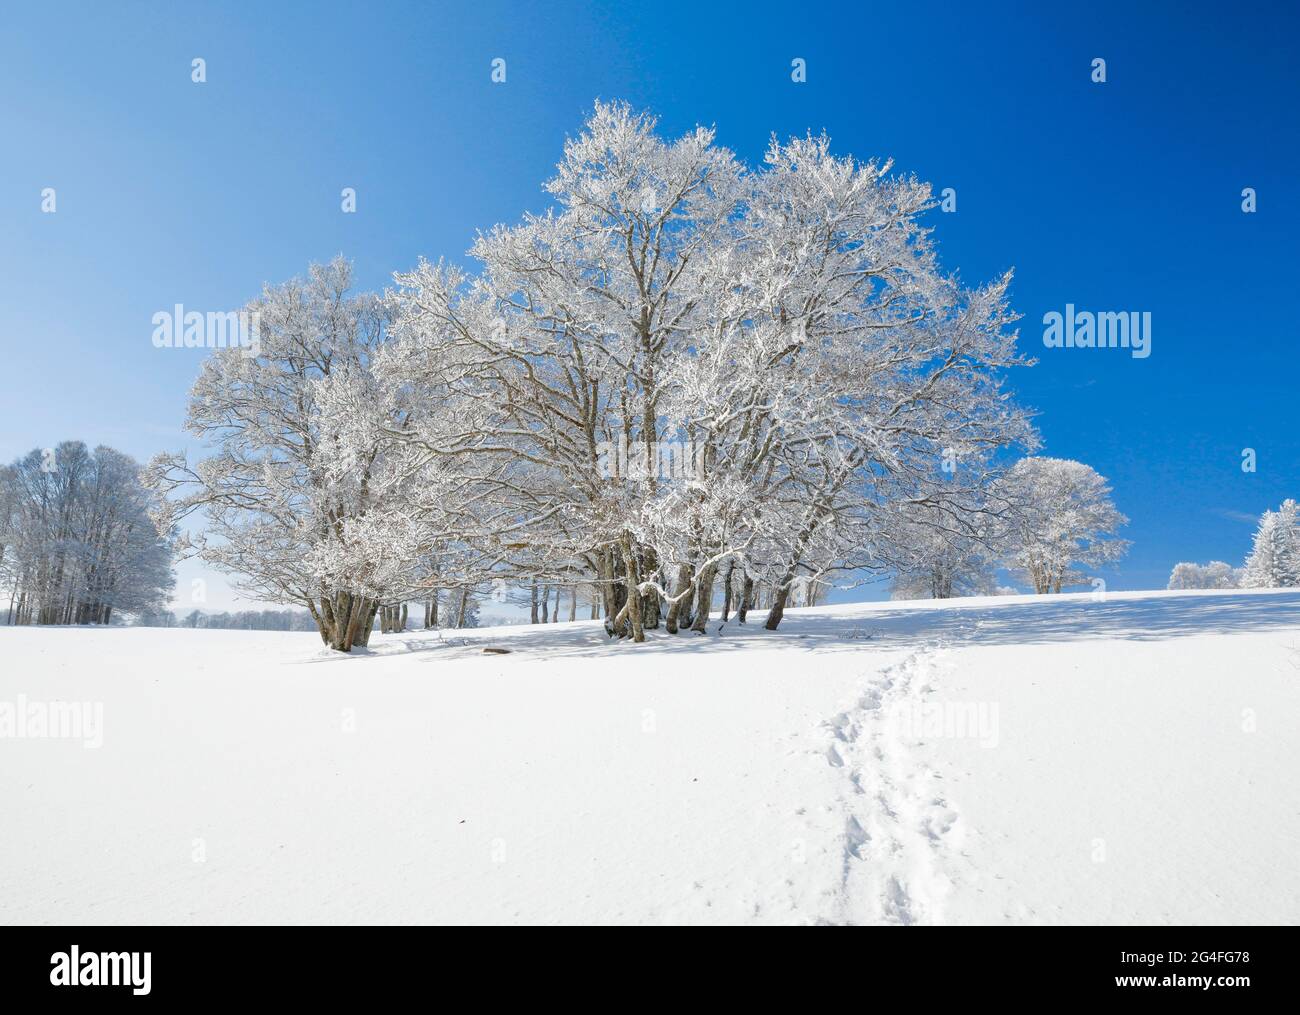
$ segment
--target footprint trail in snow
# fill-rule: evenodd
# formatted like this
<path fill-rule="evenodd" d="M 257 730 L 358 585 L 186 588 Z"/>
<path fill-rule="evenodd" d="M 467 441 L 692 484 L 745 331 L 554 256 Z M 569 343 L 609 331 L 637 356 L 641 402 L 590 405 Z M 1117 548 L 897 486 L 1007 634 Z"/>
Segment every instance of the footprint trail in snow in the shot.
<path fill-rule="evenodd" d="M 844 816 L 842 873 L 833 904 L 837 911 L 827 921 L 858 924 L 935 924 L 944 922 L 945 902 L 956 884 L 956 873 L 962 866 L 960 847 L 964 832 L 957 811 L 946 797 L 942 777 L 920 760 L 906 717 L 918 714 L 942 669 L 943 649 L 929 648 L 917 651 L 876 675 L 853 706 L 826 722 L 831 736 L 825 757 L 843 783 L 838 802 Z"/>

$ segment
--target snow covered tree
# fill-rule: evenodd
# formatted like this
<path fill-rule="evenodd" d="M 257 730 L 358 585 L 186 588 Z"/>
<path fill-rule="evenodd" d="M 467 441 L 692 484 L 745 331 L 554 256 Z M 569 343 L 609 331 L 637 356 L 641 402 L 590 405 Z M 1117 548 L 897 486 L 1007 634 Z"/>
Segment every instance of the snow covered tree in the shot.
<path fill-rule="evenodd" d="M 1229 589 L 1239 587 L 1240 574 L 1228 564 L 1221 561 L 1212 561 L 1205 565 L 1187 562 L 1181 562 L 1175 565 L 1171 573 L 1167 588 L 1173 590 Z"/>
<path fill-rule="evenodd" d="M 1127 518 L 1114 508 L 1107 481 L 1087 465 L 1075 461 L 1041 457 L 1022 458 L 995 487 L 996 496 L 1006 502 L 1012 549 L 1008 563 L 1026 576 L 1038 594 L 1059 593 L 1063 587 L 1081 582 L 1087 577 L 1078 567 L 1096 568 L 1118 560 L 1126 551 L 1128 542 L 1114 536 L 1119 527 L 1127 523 Z"/>
<path fill-rule="evenodd" d="M 617 105 L 599 105 L 585 133 L 568 142 L 557 175 L 546 187 L 559 206 L 555 212 L 483 235 L 471 250 L 484 269 L 470 284 L 461 272 L 425 263 L 399 279 L 399 333 L 412 344 L 407 362 L 436 357 L 441 374 L 425 374 L 436 390 L 449 375 L 476 384 L 484 403 L 501 407 L 495 419 L 481 421 L 485 435 L 477 455 L 508 460 L 496 489 L 513 504 L 517 544 L 507 563 L 512 571 L 538 579 L 557 578 L 580 562 L 598 575 L 611 625 L 640 641 L 645 623 L 656 623 L 658 600 L 643 605 L 642 580 L 660 567 L 654 548 L 641 539 L 640 527 L 660 487 L 657 474 L 628 476 L 619 449 L 639 460 L 656 460 L 660 442 L 675 438 L 659 410 L 665 364 L 684 352 L 716 280 L 705 274 L 703 253 L 729 231 L 739 197 L 740 168 L 728 152 L 712 145 L 712 132 L 700 129 L 671 144 L 655 137 L 652 120 Z"/>
<path fill-rule="evenodd" d="M 182 455 L 159 456 L 150 466 L 151 484 L 165 495 L 173 522 L 195 511 L 206 516 L 208 530 L 191 545 L 212 566 L 236 577 L 236 587 L 257 600 L 306 606 L 325 644 L 341 652 L 367 644 L 380 608 L 482 580 L 474 564 L 497 553 L 484 537 L 496 516 L 481 492 L 490 475 L 463 475 L 454 453 L 478 440 L 474 406 L 443 386 L 417 404 L 400 376 L 378 370 L 387 339 L 385 303 L 377 296 L 353 292 L 351 265 L 339 257 L 327 265 L 312 265 L 306 277 L 268 288 L 244 309 L 260 321 L 257 346 L 216 350 L 206 361 L 191 394 L 186 428 L 209 443 L 210 455 L 191 466 Z"/>
<path fill-rule="evenodd" d="M 1019 363 L 1005 299 L 1007 276 L 985 289 L 966 291 L 940 273 L 929 237 L 916 220 L 930 205 L 930 188 L 910 178 L 891 178 L 889 165 L 834 157 L 824 136 L 771 144 L 764 171 L 753 176 L 740 240 L 719 253 L 716 275 L 728 286 L 715 300 L 714 324 L 697 336 L 682 370 L 698 375 L 685 391 L 679 415 L 694 441 L 706 447 L 707 480 L 731 514 L 711 513 L 731 536 L 709 548 L 743 561 L 746 575 L 774 589 L 765 624 L 776 630 L 794 582 L 821 587 L 831 574 L 889 567 L 884 545 L 896 502 L 936 498 L 949 479 L 937 466 L 948 451 L 971 478 L 987 474 L 990 456 L 1009 444 L 1033 442 L 1026 418 L 1000 391 L 1000 371 Z"/>
<path fill-rule="evenodd" d="M 51 449 L 36 449 L 0 472 L 0 583 L 10 591 L 8 623 L 68 624 L 110 623 L 115 611 L 138 612 L 162 609 L 173 587 L 171 531 L 158 528 L 151 514 L 156 505 L 141 481 L 140 466 L 130 458 L 102 445 L 91 452 L 81 441 L 66 441 Z"/>
<path fill-rule="evenodd" d="M 559 207 L 483 236 L 471 251 L 484 267 L 478 277 L 428 262 L 400 278 L 393 304 L 398 346 L 387 359 L 393 379 L 435 403 L 449 387 L 469 393 L 478 408 L 477 443 L 444 448 L 414 429 L 407 439 L 446 455 L 471 453 L 492 472 L 477 503 L 511 519 L 510 540 L 499 541 L 502 573 L 529 583 L 562 584 L 584 569 L 602 592 L 608 630 L 639 640 L 663 618 L 669 629 L 705 630 L 720 569 L 744 575 L 746 609 L 755 584 L 773 588 L 767 626 L 776 628 L 794 582 L 822 584 L 830 574 L 883 564 L 871 551 L 889 503 L 901 496 L 922 497 L 942 480 L 935 465 L 947 448 L 977 475 L 1000 448 L 1033 440 L 1026 418 L 1000 391 L 1002 369 L 1019 363 L 1004 297 L 1009 278 L 971 292 L 940 272 L 921 216 L 932 204 L 928 185 L 889 175 L 891 165 L 833 157 L 824 136 L 771 145 L 763 172 L 749 173 L 702 127 L 671 143 L 656 136 L 654 119 L 619 104 L 598 104 L 582 135 L 570 141 L 549 191 Z M 662 467 L 665 449 L 690 465 L 682 474 Z"/>
<path fill-rule="evenodd" d="M 1262 517 L 1254 538 L 1252 550 L 1244 565 L 1240 586 L 1247 588 L 1286 588 L 1300 586 L 1300 510 L 1295 500 L 1287 499 L 1277 511 L 1266 511 Z"/>
<path fill-rule="evenodd" d="M 356 550 L 356 525 L 363 525 L 377 495 L 371 485 L 382 452 L 376 444 L 363 442 L 368 416 L 355 419 L 325 409 L 346 384 L 363 385 L 373 351 L 382 338 L 382 311 L 375 298 L 351 293 L 351 266 L 339 258 L 327 265 L 313 265 L 306 278 L 271 287 L 244 309 L 260 316 L 257 355 L 244 348 L 217 349 L 206 361 L 191 394 L 186 429 L 210 443 L 212 455 L 192 466 L 180 455 L 158 456 L 149 468 L 153 486 L 168 495 L 172 521 L 197 511 L 205 513 L 209 531 L 192 545 L 211 566 L 236 576 L 238 588 L 259 600 L 306 605 L 317 623 L 323 641 L 342 652 L 367 641 L 380 595 L 373 563 Z"/>
<path fill-rule="evenodd" d="M 981 535 L 989 513 L 984 501 L 1006 447 L 1034 448 L 1027 415 L 1001 390 L 1005 370 L 1021 363 L 1006 294 L 1010 276 L 973 290 L 941 271 L 922 215 L 933 206 L 929 185 L 891 173 L 891 165 L 833 156 L 825 136 L 771 143 L 762 170 L 750 172 L 703 127 L 666 141 L 651 118 L 622 104 L 599 104 L 546 186 L 555 208 L 480 236 L 472 249 L 478 273 L 422 262 L 382 299 L 353 294 L 346 262 L 313 267 L 307 279 L 269 288 L 248 309 L 261 315 L 259 350 L 219 350 L 206 364 L 192 396 L 188 425 L 215 453 L 192 467 L 178 456 L 160 459 L 150 473 L 179 516 L 203 509 L 211 527 L 197 550 L 259 599 L 306 604 L 327 644 L 344 651 L 367 641 L 377 610 L 446 593 L 445 624 L 487 583 L 540 591 L 543 618 L 553 595 L 584 585 L 598 590 L 608 633 L 641 641 L 654 626 L 705 633 L 720 581 L 724 613 L 741 621 L 761 601 L 775 630 L 790 599 L 812 603 L 837 576 L 935 565 L 924 518 L 900 541 L 900 503 L 932 510 L 942 550 Z M 943 566 L 934 586 L 947 595 L 965 585 L 973 551 Z"/>

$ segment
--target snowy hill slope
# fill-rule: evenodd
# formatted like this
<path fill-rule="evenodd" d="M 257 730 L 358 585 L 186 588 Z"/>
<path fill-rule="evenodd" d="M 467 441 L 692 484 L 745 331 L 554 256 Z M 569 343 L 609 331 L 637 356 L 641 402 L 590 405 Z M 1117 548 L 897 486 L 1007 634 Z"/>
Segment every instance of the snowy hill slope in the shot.
<path fill-rule="evenodd" d="M 824 607 L 791 611 L 778 633 L 729 625 L 721 636 L 651 634 L 648 645 L 609 645 L 596 622 L 376 637 L 371 653 L 327 658 L 314 635 L 154 629 L 0 629 L 0 707 L 62 700 L 103 704 L 102 742 L 0 735 L 0 797 L 7 820 L 0 841 L 0 922 L 319 922 L 1048 923 L 1297 922 L 1300 918 L 1300 592 L 1213 592 L 1005 598 Z"/>

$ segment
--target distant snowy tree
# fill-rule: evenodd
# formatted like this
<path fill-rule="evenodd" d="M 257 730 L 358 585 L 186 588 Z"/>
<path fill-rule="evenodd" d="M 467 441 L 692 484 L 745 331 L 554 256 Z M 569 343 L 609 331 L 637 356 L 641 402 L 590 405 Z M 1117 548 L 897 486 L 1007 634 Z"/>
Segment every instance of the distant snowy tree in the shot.
<path fill-rule="evenodd" d="M 162 609 L 174 586 L 172 532 L 164 525 L 161 532 L 152 515 L 158 504 L 141 482 L 140 466 L 129 457 L 103 445 L 91 451 L 80 441 L 64 441 L 52 449 L 37 449 L 0 471 L 0 585 L 10 592 L 8 623 L 66 624 L 111 623 L 116 611 L 133 612 Z"/>
<path fill-rule="evenodd" d="M 1252 550 L 1244 565 L 1241 582 L 1243 588 L 1279 588 L 1300 586 L 1300 510 L 1295 500 L 1287 499 L 1277 511 L 1265 511 L 1255 535 Z"/>
<path fill-rule="evenodd" d="M 1205 565 L 1186 562 L 1180 562 L 1174 566 L 1167 587 L 1171 590 L 1228 589 L 1239 587 L 1239 573 L 1224 561 L 1212 561 Z"/>
<path fill-rule="evenodd" d="M 1009 536 L 1013 548 L 1008 564 L 1026 576 L 1038 594 L 1059 593 L 1064 586 L 1081 583 L 1087 576 L 1078 567 L 1096 568 L 1120 559 L 1130 544 L 1114 534 L 1128 519 L 1114 508 L 1106 480 L 1088 466 L 1075 461 L 1041 457 L 1022 458 L 996 486 L 996 495 L 1005 501 L 1011 526 Z"/>

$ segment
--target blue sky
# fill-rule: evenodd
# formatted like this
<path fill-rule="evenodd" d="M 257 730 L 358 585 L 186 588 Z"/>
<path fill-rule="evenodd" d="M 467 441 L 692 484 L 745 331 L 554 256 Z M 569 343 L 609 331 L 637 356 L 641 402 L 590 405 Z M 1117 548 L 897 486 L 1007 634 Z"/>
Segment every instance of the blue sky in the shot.
<path fill-rule="evenodd" d="M 340 252 L 354 259 L 361 284 L 379 288 L 423 255 L 461 260 L 476 231 L 546 206 L 541 185 L 595 99 L 621 98 L 657 113 L 667 134 L 711 123 L 720 142 L 754 163 L 770 136 L 827 130 L 840 154 L 893 157 L 898 169 L 957 191 L 957 212 L 930 215 L 944 265 L 976 284 L 1012 267 L 1024 347 L 1040 364 L 1012 376 L 1019 398 L 1037 409 L 1047 454 L 1084 460 L 1111 479 L 1134 548 L 1107 580 L 1112 589 L 1163 587 L 1174 561 L 1219 558 L 1238 564 L 1250 545 L 1251 517 L 1300 491 L 1295 302 L 1299 213 L 1294 174 L 1300 140 L 1295 5 L 1079 4 L 1075 13 L 1034 5 L 588 3 L 478 4 L 43 4 L 9 8 L 0 31 L 0 460 L 68 438 L 110 444 L 139 457 L 190 443 L 180 427 L 201 351 L 153 348 L 151 315 L 178 303 L 200 310 L 235 308 L 261 288 Z M 1121 350 L 1044 349 L 1042 315 L 1070 303 L 1081 309 L 1150 311 L 1154 352 L 1142 361 Z M 223 581 L 211 581 L 208 606 L 230 605 Z M 340 212 L 341 188 L 357 189 L 357 213 Z M 1241 212 L 1242 188 L 1256 188 L 1258 212 Z M 57 212 L 40 212 L 44 187 L 56 188 Z M 1093 58 L 1106 59 L 1107 82 L 1090 81 Z M 207 83 L 191 82 L 193 58 L 206 60 Z M 807 61 L 807 82 L 791 82 L 792 59 Z M 490 81 L 492 59 L 506 60 L 505 84 Z M 1245 447 L 1257 450 L 1258 471 L 1240 470 Z M 200 570 L 181 570 L 181 601 Z"/>

